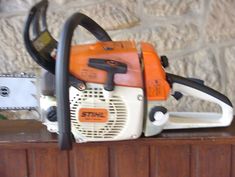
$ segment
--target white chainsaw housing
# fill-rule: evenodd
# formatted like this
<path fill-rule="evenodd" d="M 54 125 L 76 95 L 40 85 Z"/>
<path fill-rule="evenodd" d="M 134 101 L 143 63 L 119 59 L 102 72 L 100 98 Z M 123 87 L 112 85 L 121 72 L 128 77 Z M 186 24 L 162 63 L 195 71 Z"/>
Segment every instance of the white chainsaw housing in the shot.
<path fill-rule="evenodd" d="M 50 107 L 58 105 L 56 103 L 56 98 L 53 96 L 47 96 L 41 95 L 40 100 L 40 112 L 42 120 L 42 123 L 47 126 L 48 131 L 53 133 L 57 133 L 58 131 L 58 125 L 57 121 L 55 122 L 49 121 L 47 118 L 47 111 Z"/>
<path fill-rule="evenodd" d="M 233 108 L 232 106 L 227 104 L 219 99 L 199 90 L 186 86 L 182 84 L 174 83 L 171 89 L 175 91 L 179 91 L 184 94 L 182 95 L 188 96 L 192 95 L 197 98 L 218 104 L 221 108 L 222 112 L 221 113 L 199 112 L 173 112 L 169 113 L 170 115 L 169 120 L 166 124 L 164 128 L 165 129 L 182 129 L 193 128 L 214 127 L 225 127 L 230 125 L 233 119 Z"/>
<path fill-rule="evenodd" d="M 157 134 L 161 133 L 161 132 L 164 128 L 169 119 L 169 113 L 163 113 L 159 111 L 155 112 L 154 117 L 155 121 L 154 122 L 150 121 L 150 114 L 151 110 L 155 107 L 161 106 L 162 105 L 161 101 L 148 101 L 147 106 L 147 111 L 144 120 L 145 120 L 143 128 L 143 131 L 146 137 L 151 136 L 157 135 Z"/>
<path fill-rule="evenodd" d="M 142 133 L 144 105 L 144 99 L 143 90 L 140 88 L 135 88 L 119 86 L 115 86 L 115 91 L 109 92 L 104 89 L 102 84 L 86 83 L 87 87 L 85 91 L 81 91 L 71 86 L 69 91 L 70 97 L 70 112 L 71 126 L 72 132 L 76 142 L 105 141 L 124 140 L 131 139 L 135 139 L 139 137 Z M 80 122 L 79 119 L 79 113 L 78 113 L 81 108 L 97 108 L 106 109 L 108 113 L 108 118 L 107 122 L 102 123 L 92 122 Z M 41 100 L 43 110 L 45 110 L 51 106 L 55 106 L 55 100 L 44 97 L 42 97 Z M 58 127 L 57 122 L 51 122 L 44 118 L 44 123 L 47 127 L 50 132 L 58 132 Z"/>
<path fill-rule="evenodd" d="M 233 119 L 233 108 L 231 105 L 227 104 L 218 98 L 214 96 L 194 88 L 182 84 L 174 83 L 172 85 L 172 92 L 176 91 L 180 91 L 184 96 L 193 96 L 199 99 L 207 101 L 218 104 L 221 108 L 222 112 L 221 113 L 207 112 L 169 112 L 165 114 L 156 114 L 159 115 L 153 122 L 149 120 L 149 114 L 152 108 L 156 106 L 161 105 L 159 101 L 148 101 L 147 108 L 148 106 L 147 116 L 146 114 L 144 130 L 145 136 L 152 136 L 158 134 L 163 130 L 172 129 L 189 129 L 194 128 L 217 127 L 225 127 L 230 125 Z"/>

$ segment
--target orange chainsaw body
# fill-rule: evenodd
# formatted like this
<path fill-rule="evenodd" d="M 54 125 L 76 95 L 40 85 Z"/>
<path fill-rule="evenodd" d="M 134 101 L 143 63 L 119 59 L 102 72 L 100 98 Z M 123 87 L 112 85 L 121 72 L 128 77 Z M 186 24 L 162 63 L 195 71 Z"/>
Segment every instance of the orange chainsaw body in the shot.
<path fill-rule="evenodd" d="M 115 74 L 114 81 L 115 85 L 121 86 L 141 88 L 145 88 L 147 100 L 167 100 L 170 91 L 170 87 L 166 79 L 166 75 L 159 58 L 152 45 L 148 43 L 141 43 L 142 55 L 143 58 L 140 60 L 135 43 L 130 41 L 119 41 L 117 42 L 98 42 L 93 44 L 77 45 L 72 47 L 70 57 L 70 72 L 76 77 L 86 82 L 104 84 L 107 78 L 107 74 L 105 71 L 94 68 L 88 66 L 88 62 L 90 58 L 105 59 L 113 60 L 121 62 L 127 64 L 127 73 L 123 74 Z"/>
<path fill-rule="evenodd" d="M 144 67 L 144 72 L 145 86 L 146 96 L 148 101 L 166 100 L 168 98 L 170 90 L 170 86 L 166 79 L 166 74 L 162 66 L 161 61 L 159 57 L 155 51 L 153 46 L 151 44 L 147 43 L 141 43 L 142 54 Z"/>
<path fill-rule="evenodd" d="M 105 71 L 94 68 L 88 66 L 88 62 L 90 58 L 108 59 L 118 61 L 127 64 L 127 73 L 123 74 L 115 74 L 114 81 L 115 85 L 122 86 L 141 88 L 143 87 L 141 67 L 136 47 L 134 42 L 128 41 L 122 42 L 98 42 L 93 44 L 81 45 L 77 45 L 72 47 L 70 57 L 70 72 L 76 77 L 86 82 L 97 83 L 104 84 L 107 78 L 107 74 Z"/>

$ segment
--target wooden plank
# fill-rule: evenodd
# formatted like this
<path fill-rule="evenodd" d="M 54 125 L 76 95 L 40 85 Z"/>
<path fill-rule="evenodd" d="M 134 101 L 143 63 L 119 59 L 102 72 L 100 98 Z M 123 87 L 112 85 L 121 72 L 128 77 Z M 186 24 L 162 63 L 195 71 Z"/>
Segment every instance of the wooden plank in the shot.
<path fill-rule="evenodd" d="M 58 150 L 58 148 L 46 148 L 48 149 L 42 148 L 36 148 L 28 150 L 28 154 L 29 172 L 29 177 L 65 177 L 69 176 L 68 156 L 68 152 Z"/>
<path fill-rule="evenodd" d="M 151 165 L 150 166 L 150 176 L 153 177 L 189 177 L 190 175 L 190 146 L 188 145 L 173 145 L 175 146 L 169 145 L 162 145 L 158 146 L 152 146 L 150 150 Z"/>
<path fill-rule="evenodd" d="M 112 146 L 121 145 L 129 145 L 142 143 L 140 144 L 144 145 L 157 145 L 160 143 L 164 144 L 167 143 L 175 144 L 180 143 L 198 144 L 204 143 L 208 144 L 209 143 L 213 144 L 214 142 L 224 144 L 229 144 L 234 143 L 235 139 L 235 118 L 231 125 L 227 127 L 211 128 L 198 129 L 172 130 L 168 130 L 164 131 L 156 137 L 146 138 L 143 137 L 136 140 L 129 141 L 109 142 L 103 142 L 102 145 Z M 57 143 L 58 141 L 56 133 L 52 133 L 48 132 L 46 127 L 39 122 L 35 120 L 5 120 L 0 122 L 0 148 L 16 148 L 20 149 L 32 147 L 42 147 L 48 146 L 52 147 L 57 147 Z M 90 145 L 94 143 L 89 143 Z"/>
<path fill-rule="evenodd" d="M 48 131 L 45 125 L 42 125 L 42 123 L 38 121 L 34 120 L 3 120 L 5 121 L 0 121 L 0 143 L 3 144 L 12 144 L 15 146 L 21 145 L 17 143 L 31 143 L 27 145 L 29 145 L 33 142 L 36 143 L 40 142 L 40 143 L 44 142 L 48 143 L 49 142 L 57 142 L 57 137 L 56 133 L 53 134 Z"/>
<path fill-rule="evenodd" d="M 231 145 L 213 144 L 215 145 L 194 145 L 192 148 L 192 160 L 191 164 L 192 172 L 192 177 L 230 177 L 231 167 Z"/>
<path fill-rule="evenodd" d="M 231 177 L 235 177 L 235 145 L 232 145 L 232 150 L 231 154 L 232 158 L 231 161 Z"/>
<path fill-rule="evenodd" d="M 140 145 L 136 144 L 134 145 L 130 145 L 114 146 L 110 148 L 110 176 L 113 177 L 148 177 L 149 175 L 149 147 L 145 145 Z"/>
<path fill-rule="evenodd" d="M 0 176 L 3 177 L 26 177 L 27 175 L 27 168 L 26 151 L 24 150 L 12 150 L 2 149 L 0 152 Z"/>
<path fill-rule="evenodd" d="M 109 167 L 108 163 L 108 148 L 105 146 L 101 146 L 97 145 L 89 146 L 79 144 L 75 144 L 77 145 L 74 145 L 73 149 L 70 153 L 71 175 L 73 177 L 108 177 L 109 175 L 109 170 L 108 172 Z"/>

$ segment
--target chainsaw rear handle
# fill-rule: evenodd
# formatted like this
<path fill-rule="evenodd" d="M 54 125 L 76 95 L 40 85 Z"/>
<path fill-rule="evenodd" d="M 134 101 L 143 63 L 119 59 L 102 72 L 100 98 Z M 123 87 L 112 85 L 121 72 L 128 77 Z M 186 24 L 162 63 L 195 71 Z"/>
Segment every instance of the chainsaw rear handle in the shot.
<path fill-rule="evenodd" d="M 233 118 L 233 106 L 229 99 L 226 96 L 211 88 L 199 83 L 183 77 L 174 75 L 172 74 L 166 73 L 167 79 L 171 86 L 173 92 L 179 92 L 184 95 L 189 96 L 193 96 L 201 99 L 204 100 L 218 104 L 222 109 L 222 113 L 214 123 L 215 124 L 211 123 L 211 126 L 229 126 Z M 188 123 L 190 124 L 181 125 L 173 122 L 174 123 L 171 123 L 172 128 L 186 128 L 200 126 L 198 125 L 190 125 L 194 123 L 192 122 Z M 193 113 L 194 118 L 199 118 L 200 120 L 200 114 L 194 113 L 196 114 Z"/>
<path fill-rule="evenodd" d="M 83 27 L 92 33 L 98 40 L 103 41 L 111 41 L 111 39 L 107 33 L 95 22 L 91 19 L 85 15 L 80 13 L 75 13 L 66 21 L 63 27 L 62 33 L 60 37 L 56 62 L 56 75 L 55 73 L 56 81 L 56 88 L 57 108 L 59 135 L 59 143 L 60 149 L 65 150 L 72 148 L 71 127 L 70 122 L 70 112 L 69 91 L 69 78 L 68 80 L 69 72 L 69 67 L 71 43 L 74 30 L 79 25 Z"/>

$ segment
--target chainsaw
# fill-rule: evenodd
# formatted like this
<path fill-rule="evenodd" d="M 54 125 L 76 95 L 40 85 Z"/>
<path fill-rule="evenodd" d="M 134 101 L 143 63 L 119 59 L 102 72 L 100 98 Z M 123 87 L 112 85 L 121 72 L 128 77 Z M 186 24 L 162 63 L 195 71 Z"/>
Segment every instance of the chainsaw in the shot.
<path fill-rule="evenodd" d="M 58 133 L 59 139 L 59 145 L 61 149 L 71 149 L 73 139 L 77 142 L 113 141 L 120 140 L 137 139 L 143 131 L 146 136 L 151 136 L 159 134 L 162 130 L 169 129 L 201 128 L 206 127 L 220 127 L 229 126 L 233 118 L 233 107 L 230 101 L 226 96 L 207 86 L 199 80 L 187 78 L 165 72 L 164 68 L 168 66 L 168 60 L 166 56 L 159 57 L 153 46 L 145 42 L 141 42 L 141 52 L 138 52 L 135 41 L 112 41 L 107 32 L 93 20 L 84 14 L 80 13 L 76 13 L 66 20 L 58 42 L 53 38 L 47 27 L 46 16 L 48 2 L 44 0 L 32 7 L 26 21 L 24 31 L 24 40 L 27 51 L 35 62 L 41 66 L 44 70 L 41 80 L 41 95 L 39 100 L 39 104 L 42 121 L 50 132 L 54 132 Z M 162 103 L 166 102 L 172 96 L 179 101 L 182 96 L 193 96 L 197 98 L 218 104 L 221 108 L 221 113 L 191 112 L 170 112 Z M 77 26 L 81 26 L 87 30 L 98 40 L 96 43 L 71 46 L 73 33 Z"/>

